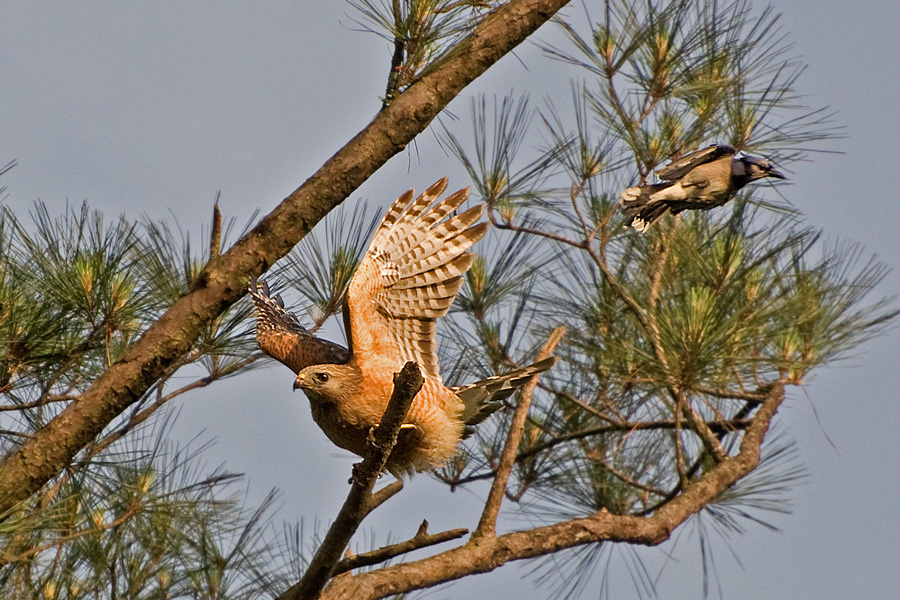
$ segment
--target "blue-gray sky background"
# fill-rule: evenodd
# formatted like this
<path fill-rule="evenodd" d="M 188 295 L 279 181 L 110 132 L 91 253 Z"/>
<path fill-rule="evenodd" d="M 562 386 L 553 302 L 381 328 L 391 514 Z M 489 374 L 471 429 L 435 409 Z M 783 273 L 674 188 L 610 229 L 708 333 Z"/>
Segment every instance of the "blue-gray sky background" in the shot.
<path fill-rule="evenodd" d="M 384 40 L 354 30 L 352 11 L 345 3 L 223 2 L 94 2 L 86 3 L 0 2 L 0 165 L 17 158 L 19 165 L 0 180 L 9 190 L 3 202 L 23 214 L 39 198 L 56 214 L 85 200 L 114 219 L 119 213 L 177 220 L 199 243 L 217 189 L 222 191 L 221 209 L 243 225 L 254 209 L 270 210 L 370 119 L 378 107 L 391 50 Z M 725 597 L 751 600 L 775 598 L 892 598 L 900 587 L 897 553 L 900 446 L 894 440 L 900 428 L 898 349 L 900 333 L 896 330 L 865 345 L 854 358 L 819 372 L 805 390 L 795 390 L 778 418 L 795 436 L 811 477 L 793 492 L 794 514 L 773 517 L 781 533 L 754 527 L 730 543 L 740 563 L 720 544 L 717 565 Z M 780 3 L 781 25 L 808 66 L 797 85 L 811 106 L 831 106 L 848 136 L 827 146 L 845 154 L 813 154 L 810 162 L 795 164 L 785 196 L 826 234 L 858 241 L 895 268 L 900 262 L 900 209 L 894 175 L 897 156 L 900 45 L 895 41 L 900 4 L 868 0 Z M 200 432 L 218 441 L 207 453 L 209 463 L 248 473 L 250 498 L 258 500 L 273 486 L 283 490 L 280 517 L 330 520 L 344 494 L 352 457 L 331 447 L 312 422 L 305 398 L 290 391 L 291 374 L 275 365 L 182 398 L 177 432 L 185 441 Z M 434 529 L 475 525 L 480 489 L 454 493 L 420 475 L 364 525 L 384 543 L 386 534 L 409 536 L 423 517 Z M 570 73 L 543 58 L 529 44 L 484 75 L 450 107 L 465 120 L 470 95 L 529 91 L 537 104 L 553 89 L 565 103 Z M 368 199 L 380 208 L 409 186 L 420 189 L 449 172 L 453 189 L 467 184 L 459 167 L 438 150 L 427 131 L 414 151 L 397 156 L 348 201 Z M 664 600 L 700 597 L 700 573 L 695 535 L 683 528 L 663 548 L 638 550 L 657 579 L 657 595 Z M 428 597 L 543 598 L 520 565 L 433 591 Z M 613 553 L 612 598 L 633 598 L 626 551 Z M 900 291 L 900 275 L 892 271 L 880 289 L 882 296 Z M 598 597 L 597 578 L 581 597 Z"/>

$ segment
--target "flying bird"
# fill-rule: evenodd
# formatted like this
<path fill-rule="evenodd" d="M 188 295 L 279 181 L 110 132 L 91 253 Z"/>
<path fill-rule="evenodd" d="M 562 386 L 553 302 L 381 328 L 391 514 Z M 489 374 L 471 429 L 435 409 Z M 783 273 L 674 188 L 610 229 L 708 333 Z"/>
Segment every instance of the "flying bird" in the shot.
<path fill-rule="evenodd" d="M 363 457 L 371 433 L 384 414 L 393 389 L 393 375 L 408 361 L 415 361 L 421 369 L 425 382 L 412 404 L 386 467 L 396 477 L 441 466 L 457 453 L 458 443 L 479 423 L 502 406 L 501 401 L 537 374 L 550 368 L 556 361 L 555 356 L 507 373 L 459 387 L 445 387 L 440 374 L 435 336 L 436 320 L 446 314 L 464 282 L 464 276 L 473 261 L 468 248 L 484 236 L 490 224 L 478 222 L 484 208 L 482 204 L 450 216 L 470 195 L 467 187 L 436 203 L 448 183 L 444 177 L 415 200 L 413 189 L 406 192 L 389 208 L 350 282 L 342 305 L 350 349 L 318 338 L 304 328 L 295 316 L 286 311 L 280 298 L 271 296 L 265 282 L 252 282 L 249 291 L 257 311 L 257 340 L 262 351 L 286 365 L 297 374 L 293 388 L 303 390 L 310 402 L 313 419 L 334 444 Z"/>
<path fill-rule="evenodd" d="M 767 177 L 786 179 L 767 159 L 743 155 L 737 158 L 735 149 L 725 145 L 712 145 L 673 161 L 657 171 L 661 183 L 626 188 L 622 193 L 620 199 L 625 215 L 632 218 L 630 225 L 642 234 L 669 210 L 673 215 L 688 209 L 700 209 L 707 210 L 724 204 L 740 189 L 750 182 Z"/>

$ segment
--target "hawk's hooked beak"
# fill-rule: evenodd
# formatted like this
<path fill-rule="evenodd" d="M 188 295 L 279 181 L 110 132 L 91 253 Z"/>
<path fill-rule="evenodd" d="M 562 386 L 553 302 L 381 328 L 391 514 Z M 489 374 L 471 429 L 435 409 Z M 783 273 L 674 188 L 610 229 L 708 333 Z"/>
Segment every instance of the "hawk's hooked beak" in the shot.
<path fill-rule="evenodd" d="M 296 390 L 302 388 L 305 380 L 305 374 L 303 373 L 299 373 L 293 384 L 293 390 Z"/>

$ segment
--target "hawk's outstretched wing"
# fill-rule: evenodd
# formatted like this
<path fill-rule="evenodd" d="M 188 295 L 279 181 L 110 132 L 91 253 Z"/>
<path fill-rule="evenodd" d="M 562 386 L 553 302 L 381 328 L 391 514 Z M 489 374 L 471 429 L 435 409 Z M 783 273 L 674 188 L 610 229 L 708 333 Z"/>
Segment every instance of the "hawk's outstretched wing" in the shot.
<path fill-rule="evenodd" d="M 256 337 L 261 350 L 290 368 L 295 374 L 309 365 L 332 363 L 343 364 L 349 361 L 349 351 L 342 346 L 316 337 L 303 327 L 294 315 L 286 311 L 280 296 L 271 296 L 267 282 L 253 280 L 248 290 L 257 312 Z"/>
<path fill-rule="evenodd" d="M 468 187 L 431 206 L 448 185 L 446 176 L 413 201 L 413 191 L 403 194 L 387 212 L 349 285 L 345 308 L 354 358 L 362 369 L 394 365 L 401 366 L 407 361 L 414 361 L 431 377 L 440 381 L 435 334 L 435 320 L 446 314 L 464 282 L 463 275 L 473 260 L 466 250 L 486 233 L 489 223 L 476 224 L 484 207 L 480 205 L 447 219 L 468 197 Z"/>
<path fill-rule="evenodd" d="M 657 174 L 659 178 L 665 181 L 674 181 L 680 179 L 699 165 L 713 161 L 724 156 L 733 156 L 736 151 L 731 146 L 723 145 L 712 145 L 689 154 L 677 159 L 657 170 Z"/>

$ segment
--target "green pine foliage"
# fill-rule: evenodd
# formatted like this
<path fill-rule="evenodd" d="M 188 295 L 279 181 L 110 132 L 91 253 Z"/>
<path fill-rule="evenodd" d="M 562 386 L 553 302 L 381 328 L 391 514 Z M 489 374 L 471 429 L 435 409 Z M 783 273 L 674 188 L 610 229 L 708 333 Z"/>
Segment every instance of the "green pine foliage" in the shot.
<path fill-rule="evenodd" d="M 617 202 L 622 187 L 652 180 L 652 172 L 672 158 L 713 142 L 769 157 L 786 168 L 839 134 L 825 110 L 805 107 L 795 87 L 804 65 L 794 58 L 773 9 L 753 10 L 749 3 L 609 0 L 587 21 L 558 22 L 566 44 L 545 45 L 546 56 L 573 70 L 569 98 L 552 96 L 537 110 L 526 96 L 472 100 L 471 134 L 457 124 L 441 123 L 441 140 L 471 178 L 472 201 L 485 202 L 494 228 L 481 244 L 463 290 L 441 328 L 442 372 L 448 384 L 467 382 L 527 364 L 555 326 L 567 326 L 558 366 L 540 378 L 507 495 L 527 517 L 550 521 L 603 511 L 640 516 L 654 513 L 717 464 L 735 454 L 754 411 L 776 385 L 802 386 L 816 370 L 848 356 L 897 316 L 889 300 L 871 299 L 887 269 L 858 246 L 805 226 L 788 201 L 762 186 L 750 187 L 724 207 L 665 217 L 644 236 L 626 227 Z M 271 498 L 255 511 L 242 508 L 233 475 L 201 465 L 198 449 L 179 448 L 166 441 L 165 408 L 172 399 L 259 365 L 250 304 L 242 300 L 204 330 L 193 348 L 63 473 L 0 524 L 0 590 L 13 598 L 249 598 L 274 594 L 292 583 L 305 565 L 303 532 L 290 527 L 281 539 L 268 520 Z M 28 220 L 0 208 L 0 451 L 6 456 L 73 401 L 191 286 L 217 247 L 208 243 L 192 246 L 189 235 L 160 221 L 108 219 L 84 205 L 55 218 L 39 203 Z M 293 310 L 314 331 L 339 314 L 344 291 L 380 217 L 359 204 L 352 212 L 338 211 L 265 276 L 274 290 L 299 299 Z M 400 94 L 496 3 L 352 0 L 364 24 L 399 47 L 385 100 Z M 704 583 L 716 572 L 710 537 L 730 539 L 754 522 L 772 528 L 766 513 L 789 510 L 789 490 L 804 477 L 788 432 L 780 428 L 766 440 L 759 469 L 724 492 L 690 522 L 705 560 Z M 434 475 L 453 488 L 492 477 L 513 411 L 504 411 L 482 424 L 453 461 Z M 576 596 L 593 566 L 609 563 L 616 546 L 606 544 L 555 555 L 536 571 L 538 580 L 555 586 L 557 596 Z M 652 595 L 654 586 L 635 549 L 622 552 L 640 595 Z"/>
<path fill-rule="evenodd" d="M 753 11 L 748 3 L 670 2 L 661 6 L 624 0 L 607 2 L 587 32 L 582 24 L 560 23 L 569 46 L 544 46 L 548 55 L 584 74 L 572 84 L 570 106 L 548 97 L 545 108 L 533 109 L 525 96 L 472 102 L 472 137 L 445 125 L 443 143 L 469 173 L 477 200 L 485 201 L 498 233 L 491 255 L 503 254 L 509 267 L 493 271 L 472 268 L 451 330 L 455 342 L 467 340 L 462 356 L 482 356 L 502 368 L 526 363 L 552 328 L 564 323 L 568 332 L 557 352 L 563 361 L 544 377 L 534 399 L 509 495 L 525 513 L 552 519 L 577 517 L 600 510 L 641 516 L 656 511 L 718 462 L 735 453 L 753 411 L 775 385 L 802 386 L 814 370 L 846 357 L 896 315 L 888 300 L 868 300 L 888 269 L 855 244 L 835 240 L 804 225 L 786 199 L 771 200 L 764 186 L 750 186 L 724 208 L 666 217 L 644 236 L 628 228 L 618 206 L 619 192 L 677 156 L 715 142 L 769 157 L 787 167 L 839 133 L 824 110 L 803 107 L 794 88 L 803 66 L 792 57 L 773 10 Z M 788 510 L 790 485 L 804 478 L 789 436 L 783 433 L 768 439 L 758 471 L 721 495 L 694 519 L 707 576 L 714 574 L 709 534 L 724 538 L 743 531 L 745 521 L 770 525 L 764 513 Z M 464 455 L 437 475 L 453 487 L 492 476 L 508 424 L 502 417 L 481 428 Z M 501 276 L 528 271 L 528 284 L 516 286 L 485 308 L 470 300 L 504 287 Z M 568 577 L 556 592 L 575 595 L 579 580 Z M 537 138 L 535 123 L 544 124 Z"/>

